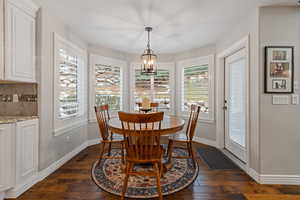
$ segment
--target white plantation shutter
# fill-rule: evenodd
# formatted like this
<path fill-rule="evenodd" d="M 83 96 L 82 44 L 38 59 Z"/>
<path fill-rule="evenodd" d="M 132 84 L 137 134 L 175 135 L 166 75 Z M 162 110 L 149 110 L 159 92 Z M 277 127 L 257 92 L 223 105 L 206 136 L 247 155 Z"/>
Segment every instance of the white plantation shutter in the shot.
<path fill-rule="evenodd" d="M 201 107 L 201 112 L 205 112 L 208 113 L 209 109 L 209 80 L 208 65 L 199 65 L 201 66 L 197 66 L 185 67 L 183 70 L 184 75 L 183 100 L 183 111 L 188 111 L 191 105 L 193 104 L 200 105 Z"/>
<path fill-rule="evenodd" d="M 78 115 L 79 110 L 78 86 L 78 59 L 76 56 L 70 55 L 67 51 L 63 49 L 59 49 L 59 61 L 60 59 L 59 68 L 59 118 L 63 119 L 67 118 Z"/>
<path fill-rule="evenodd" d="M 143 97 L 146 96 L 151 99 L 152 99 L 152 102 L 156 102 L 159 103 L 159 110 L 162 111 L 170 111 L 171 107 L 171 96 L 172 89 L 171 91 L 170 71 L 167 69 L 158 69 L 156 75 L 148 76 L 150 75 L 145 75 L 141 74 L 141 70 L 136 68 L 135 73 L 135 88 L 134 92 L 135 102 L 141 102 Z M 137 110 L 137 107 L 134 108 Z"/>
<path fill-rule="evenodd" d="M 121 71 L 120 67 L 114 66 L 104 65 L 100 64 L 96 64 L 94 68 L 95 70 L 95 104 L 98 105 L 108 104 L 109 105 L 111 110 L 121 110 Z"/>

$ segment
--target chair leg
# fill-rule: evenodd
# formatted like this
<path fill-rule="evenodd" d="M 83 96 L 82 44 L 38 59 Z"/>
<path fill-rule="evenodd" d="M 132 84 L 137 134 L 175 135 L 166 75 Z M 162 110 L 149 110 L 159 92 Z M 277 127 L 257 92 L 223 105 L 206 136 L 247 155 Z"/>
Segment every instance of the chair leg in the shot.
<path fill-rule="evenodd" d="M 108 152 L 108 156 L 111 156 L 111 153 L 112 143 L 109 143 Z"/>
<path fill-rule="evenodd" d="M 105 150 L 105 144 L 107 144 L 103 142 L 99 145 L 101 146 L 100 149 L 100 154 L 99 163 L 97 164 L 100 164 Z"/>
<path fill-rule="evenodd" d="M 124 181 L 123 186 L 121 197 L 121 200 L 124 200 L 126 191 L 127 191 L 128 182 L 130 169 L 131 169 L 131 165 L 132 164 L 128 163 L 126 165 L 125 173 L 125 177 Z"/>
<path fill-rule="evenodd" d="M 121 146 L 121 150 L 122 164 L 126 163 L 125 162 L 125 158 L 124 149 L 124 144 L 122 141 Z"/>
<path fill-rule="evenodd" d="M 164 168 L 163 169 L 163 164 L 164 163 L 160 162 L 160 176 L 161 178 L 163 176 L 163 172 Z"/>
<path fill-rule="evenodd" d="M 194 152 L 192 146 L 192 142 L 189 142 L 189 147 L 191 154 L 192 159 L 194 164 L 194 168 L 196 166 L 196 162 Z"/>
<path fill-rule="evenodd" d="M 167 154 L 168 158 L 168 162 L 171 162 L 172 157 L 173 145 L 174 142 L 171 140 L 169 140 Z"/>
<path fill-rule="evenodd" d="M 155 163 L 156 175 L 157 185 L 157 189 L 159 197 L 160 200 L 164 199 L 162 197 L 161 187 L 160 178 L 160 172 L 158 163 Z"/>

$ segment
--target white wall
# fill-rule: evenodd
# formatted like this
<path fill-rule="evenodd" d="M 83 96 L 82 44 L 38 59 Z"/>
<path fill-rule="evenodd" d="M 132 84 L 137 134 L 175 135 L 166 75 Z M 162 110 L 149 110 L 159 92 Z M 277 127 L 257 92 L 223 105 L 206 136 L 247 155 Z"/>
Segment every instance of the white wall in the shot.
<path fill-rule="evenodd" d="M 176 54 L 159 54 L 159 62 L 176 62 L 181 60 L 199 57 L 206 56 L 213 54 L 215 54 L 215 49 L 216 51 L 215 45 L 210 45 L 196 49 L 193 49 L 185 52 L 181 52 Z M 130 62 L 140 62 L 140 55 L 136 54 L 129 54 L 111 49 L 98 46 L 89 46 L 89 53 L 90 53 L 112 58 L 119 59 L 126 61 L 128 65 L 128 70 L 130 67 Z M 210 141 L 215 142 L 216 138 L 216 122 L 204 123 L 200 122 L 197 127 L 195 136 L 199 138 L 203 138 Z M 90 122 L 88 128 L 88 135 L 89 139 L 94 139 L 99 138 L 98 125 L 94 122 Z M 126 85 L 128 87 L 129 87 L 128 83 L 130 78 L 129 69 L 125 75 L 128 79 Z M 125 102 L 130 102 L 130 98 L 129 94 L 125 96 Z"/>
<path fill-rule="evenodd" d="M 87 45 L 73 34 L 67 27 L 52 16 L 48 14 L 46 10 L 41 9 L 39 12 L 37 24 L 37 52 L 38 84 L 38 92 L 39 106 L 38 111 L 40 119 L 40 133 L 39 156 L 39 168 L 40 170 L 44 169 L 86 141 L 87 137 L 87 127 L 85 126 L 78 128 L 60 136 L 54 136 L 53 133 L 54 129 L 53 124 L 53 67 L 53 32 L 56 32 L 68 40 L 72 41 L 81 48 L 87 48 Z"/>
<path fill-rule="evenodd" d="M 260 122 L 261 134 L 260 138 L 261 142 L 261 170 L 262 174 L 274 174 L 295 175 L 300 174 L 300 161 L 299 157 L 300 149 L 300 136 L 299 132 L 300 128 L 300 105 L 272 105 L 272 94 L 264 94 L 263 90 L 264 86 L 263 82 L 264 78 L 264 46 L 276 45 L 295 46 L 295 81 L 300 81 L 300 68 L 299 70 L 300 61 L 300 7 L 294 7 L 265 7 L 260 9 L 260 53 L 261 57 L 260 62 L 260 75 L 261 81 L 260 94 Z M 294 93 L 299 94 L 299 89 Z"/>
<path fill-rule="evenodd" d="M 235 28 L 229 32 L 223 35 L 223 36 L 217 43 L 217 53 L 221 53 L 232 45 L 246 36 L 249 35 L 250 41 L 250 55 L 249 59 L 250 63 L 250 76 L 249 74 L 250 82 L 250 100 L 250 132 L 249 136 L 250 144 L 250 155 L 249 162 L 250 168 L 254 169 L 258 172 L 260 171 L 259 156 L 259 137 L 258 139 L 259 133 L 258 126 L 259 128 L 258 119 L 258 110 L 254 110 L 259 102 L 259 93 L 258 91 L 259 85 L 258 81 L 255 81 L 259 75 L 258 73 L 259 65 L 259 56 L 258 49 L 259 41 L 258 32 L 259 18 L 258 9 L 249 10 L 247 17 L 240 19 L 240 23 L 236 24 Z"/>

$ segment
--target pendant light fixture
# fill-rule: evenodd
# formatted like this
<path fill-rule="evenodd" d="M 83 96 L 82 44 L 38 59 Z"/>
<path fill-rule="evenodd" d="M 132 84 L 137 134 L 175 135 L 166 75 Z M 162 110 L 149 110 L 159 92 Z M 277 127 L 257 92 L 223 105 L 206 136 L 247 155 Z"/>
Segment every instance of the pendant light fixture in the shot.
<path fill-rule="evenodd" d="M 148 34 L 148 38 L 147 47 L 144 52 L 141 56 L 142 62 L 141 69 L 141 73 L 144 74 L 149 75 L 153 75 L 157 74 L 157 68 L 156 64 L 157 60 L 157 55 L 155 55 L 153 51 L 150 47 L 150 32 L 152 31 L 152 27 L 145 27 L 145 30 Z"/>

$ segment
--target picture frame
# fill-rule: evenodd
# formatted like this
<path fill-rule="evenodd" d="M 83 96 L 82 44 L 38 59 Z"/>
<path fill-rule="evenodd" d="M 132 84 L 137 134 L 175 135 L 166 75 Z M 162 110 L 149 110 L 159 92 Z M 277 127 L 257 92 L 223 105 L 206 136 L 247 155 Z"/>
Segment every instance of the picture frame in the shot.
<path fill-rule="evenodd" d="M 294 46 L 266 46 L 265 49 L 265 88 L 264 93 L 276 93 L 287 94 L 294 93 Z"/>

